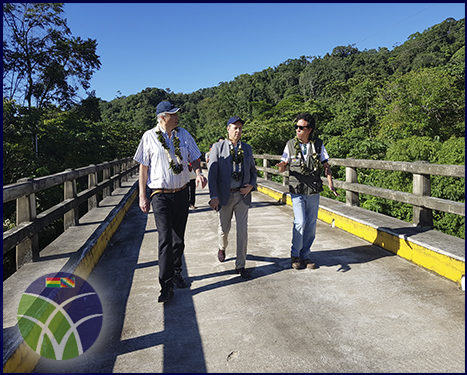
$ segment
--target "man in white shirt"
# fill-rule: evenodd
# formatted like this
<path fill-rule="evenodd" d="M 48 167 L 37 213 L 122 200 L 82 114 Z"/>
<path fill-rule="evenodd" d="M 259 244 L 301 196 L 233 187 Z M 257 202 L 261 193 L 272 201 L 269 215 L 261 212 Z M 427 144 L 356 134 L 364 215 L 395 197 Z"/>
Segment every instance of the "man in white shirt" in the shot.
<path fill-rule="evenodd" d="M 295 269 L 301 269 L 306 268 L 313 269 L 317 267 L 311 259 L 311 253 L 310 249 L 315 238 L 320 193 L 323 189 L 321 179 L 322 167 L 327 178 L 329 187 L 336 197 L 338 195 L 333 185 L 330 166 L 327 161 L 329 157 L 321 139 L 311 137 L 316 124 L 313 116 L 308 113 L 302 113 L 297 116 L 295 121 L 296 137 L 287 142 L 281 160 L 277 165 L 281 174 L 288 166 L 289 172 L 289 190 L 291 194 L 294 218 L 291 252 L 291 266 Z"/>
<path fill-rule="evenodd" d="M 161 285 L 161 293 L 157 302 L 167 302 L 172 298 L 174 285 L 179 288 L 186 288 L 188 284 L 181 274 L 182 268 L 182 258 L 185 245 L 184 237 L 189 207 L 189 200 L 187 187 L 190 177 L 187 163 L 191 163 L 196 175 L 196 183 L 204 188 L 207 182 L 201 171 L 200 162 L 201 154 L 193 138 L 187 130 L 178 126 L 178 112 L 180 108 L 174 107 L 169 101 L 163 101 L 156 106 L 157 126 L 145 132 L 136 151 L 134 158 L 140 164 L 139 173 L 139 206 L 143 213 L 148 213 L 151 203 L 153 208 L 158 234 L 159 270 L 159 281 Z M 150 201 L 146 195 L 146 186 L 151 189 Z"/>

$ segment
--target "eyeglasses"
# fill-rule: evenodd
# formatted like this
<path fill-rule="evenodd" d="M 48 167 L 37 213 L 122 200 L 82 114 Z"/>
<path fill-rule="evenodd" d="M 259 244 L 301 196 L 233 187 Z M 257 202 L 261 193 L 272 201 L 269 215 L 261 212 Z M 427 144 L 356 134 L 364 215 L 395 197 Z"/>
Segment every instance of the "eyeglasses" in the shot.
<path fill-rule="evenodd" d="M 298 129 L 303 130 L 311 127 L 307 126 L 303 126 L 295 125 L 295 129 Z"/>

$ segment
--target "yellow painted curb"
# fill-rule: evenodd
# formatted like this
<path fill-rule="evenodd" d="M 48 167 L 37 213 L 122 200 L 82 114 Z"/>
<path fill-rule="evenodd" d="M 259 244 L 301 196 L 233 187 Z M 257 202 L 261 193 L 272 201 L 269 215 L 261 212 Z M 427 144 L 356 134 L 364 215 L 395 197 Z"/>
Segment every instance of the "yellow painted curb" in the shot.
<path fill-rule="evenodd" d="M 118 228 L 126 213 L 136 197 L 138 193 L 138 189 L 135 189 L 121 210 L 116 215 L 98 239 L 95 244 L 78 265 L 74 273 L 85 280 L 89 275 L 101 257 L 109 241 Z M 23 341 L 22 341 L 16 350 L 6 362 L 3 368 L 3 373 L 31 373 L 41 357 L 35 352 Z"/>
<path fill-rule="evenodd" d="M 367 241 L 394 253 L 401 257 L 438 274 L 460 285 L 463 275 L 465 275 L 465 262 L 435 251 L 407 240 L 365 224 L 327 210 L 320 207 L 318 214 L 318 219 L 341 229 Z M 289 194 L 281 193 L 267 187 L 258 185 L 257 190 L 275 199 L 291 206 L 292 204 Z"/>
<path fill-rule="evenodd" d="M 131 195 L 121 210 L 120 210 L 112 221 L 107 227 L 99 238 L 96 243 L 91 250 L 80 263 L 76 269 L 74 273 L 81 278 L 86 279 L 89 275 L 95 266 L 98 262 L 104 251 L 109 241 L 118 228 L 129 208 L 138 194 L 138 190 L 135 190 Z"/>
<path fill-rule="evenodd" d="M 20 344 L 16 350 L 7 361 L 3 369 L 3 373 L 17 373 L 32 372 L 32 371 L 41 357 L 36 353 L 23 341 Z"/>

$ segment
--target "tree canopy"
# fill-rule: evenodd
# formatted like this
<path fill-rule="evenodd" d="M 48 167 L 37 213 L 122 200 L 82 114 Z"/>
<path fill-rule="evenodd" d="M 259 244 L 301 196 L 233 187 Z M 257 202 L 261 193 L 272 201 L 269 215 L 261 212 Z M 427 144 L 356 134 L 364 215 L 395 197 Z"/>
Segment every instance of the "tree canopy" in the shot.
<path fill-rule="evenodd" d="M 96 41 L 72 37 L 61 15 L 61 4 L 4 4 L 4 25 L 8 25 L 4 40 L 4 183 L 10 183 L 21 177 L 43 175 L 72 167 L 133 155 L 143 133 L 155 125 L 155 107 L 161 100 L 169 100 L 181 108 L 180 125 L 188 129 L 197 141 L 202 152 L 207 152 L 211 144 L 226 133 L 226 120 L 235 114 L 246 120 L 243 136 L 252 146 L 255 153 L 280 154 L 286 141 L 294 135 L 293 121 L 296 114 L 307 111 L 315 115 L 317 120 L 316 134 L 322 138 L 330 157 L 412 161 L 423 160 L 443 164 L 465 164 L 465 19 L 455 20 L 450 18 L 425 30 L 410 35 L 406 42 L 392 49 L 382 48 L 359 51 L 355 46 L 337 46 L 324 56 L 301 56 L 252 74 L 241 74 L 231 81 L 187 94 L 149 87 L 139 93 L 107 102 L 92 95 L 76 104 L 69 102 L 77 90 L 67 79 L 74 77 L 87 89 L 91 73 L 101 66 L 95 53 Z M 359 182 L 410 192 L 411 183 L 406 176 L 380 171 L 359 171 Z M 411 221 L 410 206 L 371 197 L 361 197 L 361 206 Z M 435 177 L 433 181 L 432 195 L 464 202 L 464 181 Z M 464 235 L 464 218 L 456 217 L 455 228 L 449 215 L 436 213 L 439 228 L 460 236 Z M 35 132 L 43 146 L 37 157 L 30 154 L 31 136 Z M 344 169 L 335 169 L 334 174 L 338 179 L 345 176 Z M 32 26 L 42 31 L 34 36 L 26 31 Z M 25 41 L 29 52 L 19 47 L 20 40 Z M 47 161 L 52 155 L 56 162 Z M 29 20 L 20 24 L 19 19 Z"/>

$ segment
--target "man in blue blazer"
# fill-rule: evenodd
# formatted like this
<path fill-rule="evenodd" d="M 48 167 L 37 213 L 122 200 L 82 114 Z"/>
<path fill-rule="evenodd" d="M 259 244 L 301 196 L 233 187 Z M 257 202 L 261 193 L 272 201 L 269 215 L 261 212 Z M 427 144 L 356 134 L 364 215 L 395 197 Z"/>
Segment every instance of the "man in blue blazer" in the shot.
<path fill-rule="evenodd" d="M 250 278 L 249 272 L 245 268 L 247 248 L 247 231 L 248 211 L 251 201 L 251 191 L 256 188 L 257 173 L 251 147 L 240 140 L 244 121 L 237 115 L 228 120 L 227 125 L 228 139 L 220 141 L 214 144 L 210 152 L 208 180 L 210 195 L 210 206 L 218 212 L 219 218 L 219 241 L 218 258 L 221 263 L 225 260 L 225 251 L 228 244 L 228 234 L 230 230 L 232 217 L 235 212 L 237 237 L 237 254 L 235 267 L 236 271 L 244 279 Z"/>

